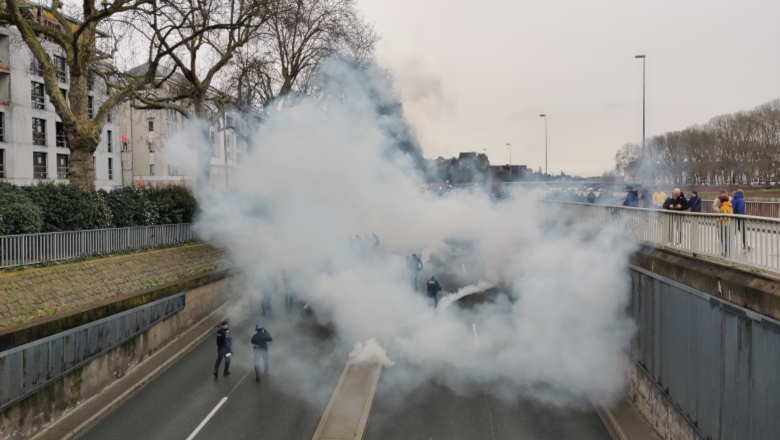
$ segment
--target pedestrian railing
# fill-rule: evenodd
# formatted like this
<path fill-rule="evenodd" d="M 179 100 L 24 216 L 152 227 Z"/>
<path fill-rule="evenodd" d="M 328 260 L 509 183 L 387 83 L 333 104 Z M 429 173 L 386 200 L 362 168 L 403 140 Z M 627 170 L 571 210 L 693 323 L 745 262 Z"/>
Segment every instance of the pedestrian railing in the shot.
<path fill-rule="evenodd" d="M 582 224 L 585 228 L 605 231 L 632 238 L 658 247 L 672 249 L 695 255 L 721 259 L 734 265 L 776 273 L 780 273 L 780 219 L 754 216 L 679 212 L 626 207 L 598 205 L 581 203 L 548 201 L 562 207 L 570 221 Z"/>
<path fill-rule="evenodd" d="M 102 255 L 157 246 L 174 245 L 195 241 L 196 237 L 191 224 L 164 225 L 103 229 L 44 233 L 0 236 L 0 268 L 7 268 L 72 259 L 88 256 Z"/>
<path fill-rule="evenodd" d="M 745 201 L 745 214 L 749 216 L 756 216 L 765 217 L 780 218 L 780 202 L 767 202 Z M 708 201 L 702 201 L 702 212 L 707 213 L 713 213 L 712 200 Z"/>

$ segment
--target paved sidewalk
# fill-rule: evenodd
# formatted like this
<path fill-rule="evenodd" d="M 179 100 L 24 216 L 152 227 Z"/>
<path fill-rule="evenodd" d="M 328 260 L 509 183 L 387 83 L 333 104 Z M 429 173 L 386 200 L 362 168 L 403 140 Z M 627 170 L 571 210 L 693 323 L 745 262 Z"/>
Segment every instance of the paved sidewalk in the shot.
<path fill-rule="evenodd" d="M 117 407 L 152 380 L 208 336 L 214 333 L 216 324 L 225 319 L 226 315 L 226 306 L 232 301 L 229 301 L 176 338 L 163 348 L 131 370 L 128 374 L 113 383 L 96 395 L 86 400 L 64 416 L 34 436 L 31 440 L 65 440 L 75 438 Z"/>
<path fill-rule="evenodd" d="M 598 413 L 614 440 L 663 440 L 656 432 L 627 396 L 623 396 L 618 402 L 610 407 L 599 405 L 595 398 L 593 401 Z"/>

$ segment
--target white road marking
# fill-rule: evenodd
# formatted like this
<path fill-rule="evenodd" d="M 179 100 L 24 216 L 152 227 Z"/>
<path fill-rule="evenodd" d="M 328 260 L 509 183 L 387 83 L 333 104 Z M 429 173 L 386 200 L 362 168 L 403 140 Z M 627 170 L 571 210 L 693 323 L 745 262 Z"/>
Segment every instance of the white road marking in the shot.
<path fill-rule="evenodd" d="M 304 306 L 303 309 L 307 309 L 310 304 L 311 301 L 307 302 Z"/>
<path fill-rule="evenodd" d="M 206 424 L 215 414 L 219 409 L 228 399 L 228 397 L 223 397 L 220 401 L 216 406 L 198 426 L 186 440 L 192 440 Z"/>
<path fill-rule="evenodd" d="M 476 326 L 475 323 L 472 323 L 473 334 L 474 336 L 475 345 L 478 347 L 479 347 L 479 343 Z"/>

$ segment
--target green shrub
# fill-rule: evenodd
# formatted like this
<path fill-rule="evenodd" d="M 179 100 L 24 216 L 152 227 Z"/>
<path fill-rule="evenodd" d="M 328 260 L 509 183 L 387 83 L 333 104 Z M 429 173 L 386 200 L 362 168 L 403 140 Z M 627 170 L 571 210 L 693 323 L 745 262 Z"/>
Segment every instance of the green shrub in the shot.
<path fill-rule="evenodd" d="M 111 213 L 103 199 L 97 191 L 70 184 L 57 184 L 49 182 L 36 185 L 17 187 L 41 210 L 43 217 L 43 224 L 40 232 L 68 231 L 77 230 L 106 228 L 111 226 Z"/>
<path fill-rule="evenodd" d="M 182 185 L 168 185 L 154 187 L 147 189 L 148 197 L 157 207 L 159 214 L 159 219 L 158 224 L 166 224 L 191 223 L 197 207 L 197 204 L 193 195 L 188 188 Z"/>
<path fill-rule="evenodd" d="M 40 232 L 43 222 L 43 216 L 40 208 L 31 201 L 18 187 L 4 182 L 0 182 L 0 235 L 6 235 L 35 233 Z"/>
<path fill-rule="evenodd" d="M 111 211 L 112 219 L 112 223 L 114 227 L 125 227 L 153 225 L 158 224 L 159 216 L 158 210 L 154 203 L 148 198 L 148 193 L 145 189 L 132 186 L 128 186 L 108 192 L 101 190 L 100 193 Z"/>

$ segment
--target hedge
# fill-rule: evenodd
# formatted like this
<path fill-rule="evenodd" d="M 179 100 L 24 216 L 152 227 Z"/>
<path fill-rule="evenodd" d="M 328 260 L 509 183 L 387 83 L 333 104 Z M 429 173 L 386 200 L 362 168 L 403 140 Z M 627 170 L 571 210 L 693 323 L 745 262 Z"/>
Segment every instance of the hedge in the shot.
<path fill-rule="evenodd" d="M 92 229 L 192 222 L 197 206 L 194 196 L 186 187 L 173 185 L 155 188 L 126 187 L 109 192 L 86 189 L 76 185 L 45 183 L 29 186 L 18 186 L 0 181 L 0 235 L 23 234 L 29 233 Z"/>

